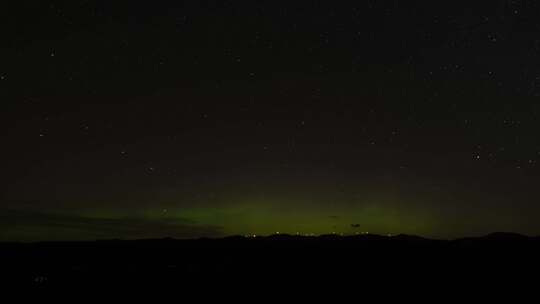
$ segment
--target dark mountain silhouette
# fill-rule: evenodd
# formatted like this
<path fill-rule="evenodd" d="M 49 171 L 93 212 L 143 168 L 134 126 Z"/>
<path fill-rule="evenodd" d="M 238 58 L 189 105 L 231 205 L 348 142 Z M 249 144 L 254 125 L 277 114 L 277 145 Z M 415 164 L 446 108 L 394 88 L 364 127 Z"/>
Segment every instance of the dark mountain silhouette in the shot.
<path fill-rule="evenodd" d="M 485 239 L 498 241 L 502 240 L 507 241 L 516 241 L 531 240 L 531 238 L 522 234 L 505 232 L 496 232 L 494 233 L 489 234 L 483 238 Z"/>
<path fill-rule="evenodd" d="M 448 278 L 459 274 L 463 280 L 506 273 L 515 276 L 524 271 L 530 273 L 540 270 L 536 261 L 540 253 L 540 238 L 510 233 L 493 233 L 482 237 L 447 240 L 435 240 L 412 235 L 385 236 L 376 234 L 303 236 L 280 234 L 253 237 L 233 236 L 218 239 L 206 238 L 186 240 L 177 240 L 170 238 L 127 241 L 121 240 L 106 240 L 91 242 L 0 243 L 0 267 L 3 286 L 15 285 L 60 287 L 87 286 L 134 286 L 139 284 L 160 286 L 207 287 L 227 285 L 242 286 L 274 283 L 291 284 L 331 283 L 353 276 L 355 284 L 368 284 L 372 282 L 408 282 L 416 279 L 428 284 L 437 278 Z"/>

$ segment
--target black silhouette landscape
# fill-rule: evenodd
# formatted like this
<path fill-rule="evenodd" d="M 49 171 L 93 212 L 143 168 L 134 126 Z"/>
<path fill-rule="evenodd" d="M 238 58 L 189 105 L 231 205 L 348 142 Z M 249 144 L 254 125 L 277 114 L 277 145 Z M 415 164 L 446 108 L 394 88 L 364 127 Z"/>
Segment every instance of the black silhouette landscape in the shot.
<path fill-rule="evenodd" d="M 372 284 L 377 281 L 390 285 L 414 282 L 434 283 L 430 280 L 446 280 L 457 275 L 464 281 L 490 278 L 495 279 L 505 275 L 532 273 L 537 270 L 536 258 L 540 252 L 540 238 L 510 233 L 494 233 L 487 236 L 452 240 L 437 240 L 408 235 L 384 236 L 369 234 L 350 236 L 328 235 L 310 236 L 275 235 L 264 237 L 250 237 L 234 236 L 218 239 L 196 239 L 190 240 L 158 239 L 124 241 L 120 240 L 107 240 L 91 242 L 4 243 L 0 245 L 2 273 L 2 281 L 19 286 L 37 286 L 49 288 L 89 287 L 177 286 L 207 288 L 214 286 L 249 286 L 276 283 L 302 286 L 312 284 L 348 282 L 349 278 L 357 284 Z"/>

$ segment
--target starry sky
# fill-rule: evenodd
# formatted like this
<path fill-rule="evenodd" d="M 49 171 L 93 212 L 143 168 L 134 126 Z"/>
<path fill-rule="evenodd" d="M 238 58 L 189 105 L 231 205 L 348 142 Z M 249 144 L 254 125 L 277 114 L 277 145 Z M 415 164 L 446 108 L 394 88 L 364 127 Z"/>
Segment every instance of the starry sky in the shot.
<path fill-rule="evenodd" d="M 510 231 L 533 235 L 540 235 L 540 3 L 530 0 L 429 1 L 425 0 L 308 1 L 186 0 L 147 2 L 91 0 L 23 1 L 1 4 L 0 53 L 1 147 L 0 240 L 21 241 L 172 237 L 183 238 L 282 233 L 301 234 L 407 233 L 440 238 L 474 236 L 496 231 Z"/>

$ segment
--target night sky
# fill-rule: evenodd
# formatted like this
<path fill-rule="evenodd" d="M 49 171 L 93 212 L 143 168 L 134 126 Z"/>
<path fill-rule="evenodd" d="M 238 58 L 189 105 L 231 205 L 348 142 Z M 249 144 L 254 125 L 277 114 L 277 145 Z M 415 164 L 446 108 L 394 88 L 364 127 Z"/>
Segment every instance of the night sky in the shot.
<path fill-rule="evenodd" d="M 236 235 L 359 233 L 397 234 L 402 233 L 441 238 L 476 236 L 499 230 L 535 235 L 540 232 L 540 3 L 530 0 L 430 1 L 426 0 L 304 1 L 193 0 L 157 1 L 20 1 L 1 2 L 0 55 L 1 145 L 0 240 L 14 241 L 213 237 Z"/>

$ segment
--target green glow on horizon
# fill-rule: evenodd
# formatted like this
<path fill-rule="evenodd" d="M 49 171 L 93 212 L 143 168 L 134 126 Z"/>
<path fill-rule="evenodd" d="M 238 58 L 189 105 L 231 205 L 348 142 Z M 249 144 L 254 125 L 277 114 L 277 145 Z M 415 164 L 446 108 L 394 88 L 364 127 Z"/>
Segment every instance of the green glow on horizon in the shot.
<path fill-rule="evenodd" d="M 307 202 L 289 202 L 281 199 L 279 203 L 260 199 L 258 200 L 247 200 L 242 203 L 224 205 L 220 207 L 203 207 L 150 209 L 144 213 L 144 217 L 152 220 L 175 219 L 181 219 L 200 224 L 216 225 L 222 227 L 224 235 L 269 235 L 277 232 L 291 234 L 312 234 L 316 235 L 334 233 L 353 234 L 357 232 L 368 231 L 375 233 L 386 234 L 406 233 L 426 235 L 433 235 L 434 220 L 427 215 L 420 212 L 405 211 L 391 206 L 373 203 L 354 206 L 348 206 L 317 204 L 311 204 Z M 352 227 L 352 224 L 359 224 L 358 228 Z"/>
<path fill-rule="evenodd" d="M 433 203 L 436 198 L 422 197 L 410 197 L 388 193 L 384 195 L 367 195 L 360 197 L 338 198 L 322 195 L 318 197 L 301 197 L 290 195 L 222 195 L 214 201 L 194 200 L 181 200 L 181 202 L 156 198 L 156 201 L 138 205 L 136 209 L 115 205 L 94 207 L 71 209 L 66 208 L 58 209 L 53 213 L 44 214 L 45 220 L 32 221 L 38 217 L 19 223 L 0 234 L 2 240 L 48 240 L 65 239 L 78 240 L 116 238 L 149 238 L 160 237 L 193 238 L 202 236 L 259 235 L 286 234 L 317 235 L 334 233 L 348 235 L 365 232 L 383 235 L 404 233 L 436 238 L 451 238 L 480 235 L 495 231 L 520 231 L 526 233 L 527 229 L 520 229 L 519 222 L 512 221 L 516 215 L 500 212 L 493 212 L 483 215 L 481 209 L 453 214 Z M 472 219 L 480 216 L 483 223 L 476 223 Z"/>

